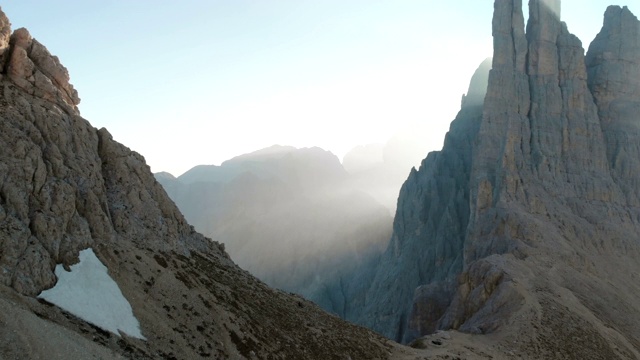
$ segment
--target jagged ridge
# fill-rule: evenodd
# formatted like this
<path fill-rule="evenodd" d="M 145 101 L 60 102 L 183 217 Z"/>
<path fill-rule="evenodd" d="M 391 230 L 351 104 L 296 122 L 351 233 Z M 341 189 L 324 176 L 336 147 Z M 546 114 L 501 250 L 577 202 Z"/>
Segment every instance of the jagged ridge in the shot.
<path fill-rule="evenodd" d="M 406 341 L 437 329 L 457 329 L 474 333 L 491 333 L 500 330 L 505 344 L 517 339 L 516 349 L 532 357 L 557 357 L 559 353 L 575 358 L 637 357 L 640 346 L 640 309 L 634 299 L 640 295 L 639 289 L 625 285 L 640 269 L 635 260 L 640 250 L 640 210 L 637 205 L 640 150 L 638 132 L 638 94 L 640 61 L 638 41 L 639 22 L 627 8 L 611 7 L 606 12 L 604 25 L 585 59 L 582 44 L 559 19 L 560 0 L 531 0 L 526 34 L 521 0 L 495 0 L 493 21 L 494 55 L 484 107 L 480 110 L 463 109 L 452 124 L 442 151 L 429 154 L 419 170 L 412 173 L 402 189 L 391 242 L 366 296 L 366 307 L 354 318 L 390 337 Z M 570 345 L 577 335 L 585 341 L 578 346 Z"/>

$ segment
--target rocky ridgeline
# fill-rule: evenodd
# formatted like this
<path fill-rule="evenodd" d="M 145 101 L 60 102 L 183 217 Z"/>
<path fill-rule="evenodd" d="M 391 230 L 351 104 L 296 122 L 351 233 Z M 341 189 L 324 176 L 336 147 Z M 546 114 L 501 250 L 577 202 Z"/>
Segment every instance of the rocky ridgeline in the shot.
<path fill-rule="evenodd" d="M 50 54 L 44 45 L 33 39 L 27 30 L 23 28 L 17 29 L 12 35 L 9 22 L 5 17 L 0 23 L 0 38 L 0 65 L 3 70 L 3 76 L 8 76 L 13 83 L 25 91 L 37 97 L 59 103 L 63 107 L 69 106 L 77 111 L 77 106 L 80 101 L 77 92 L 69 82 L 69 75 L 67 69 L 60 63 L 58 58 Z"/>
<path fill-rule="evenodd" d="M 302 298 L 271 289 L 236 266 L 218 244 L 195 232 L 157 182 L 141 155 L 114 141 L 106 129 L 95 129 L 77 113 L 79 98 L 70 83 L 67 69 L 23 28 L 10 34 L 9 20 L 0 12 L 0 48 L 2 69 L 0 83 L 0 301 L 3 311 L 0 315 L 0 358 L 86 359 L 90 358 L 181 359 L 207 358 L 232 359 L 383 359 L 388 357 L 392 345 L 370 331 L 345 323 Z M 79 250 L 92 248 L 131 305 L 146 340 L 112 334 L 33 297 L 56 284 L 55 264 L 71 265 L 77 262 Z"/>
<path fill-rule="evenodd" d="M 365 297 L 365 305 L 351 314 L 352 319 L 399 341 L 409 341 L 440 329 L 458 329 L 469 333 L 490 334 L 522 356 L 537 358 L 637 358 L 640 347 L 640 288 L 633 284 L 640 270 L 640 209 L 638 205 L 640 169 L 640 23 L 626 7 L 609 6 L 605 14 L 603 27 L 585 57 L 581 41 L 569 32 L 566 24 L 560 21 L 560 0 L 530 0 L 526 32 L 521 0 L 496 0 L 493 22 L 494 56 L 483 106 L 463 106 L 446 137 L 442 151 L 430 153 L 418 171 L 413 171 L 401 190 L 391 241 Z"/>
<path fill-rule="evenodd" d="M 0 43 L 10 45 L 3 50 L 4 66 L 2 94 L 1 123 L 2 161 L 0 165 L 0 195 L 2 199 L 0 217 L 3 238 L 0 277 L 3 283 L 26 295 L 34 295 L 56 283 L 51 267 L 57 263 L 68 264 L 75 261 L 80 249 L 103 243 L 110 244 L 124 237 L 149 247 L 184 252 L 188 242 L 193 241 L 203 244 L 209 242 L 193 231 L 151 175 L 143 157 L 114 141 L 106 129 L 97 130 L 80 116 L 76 106 L 80 101 L 69 80 L 68 72 L 46 48 L 31 37 L 27 29 L 17 29 L 9 38 L 8 31 L 2 31 L 4 37 Z M 5 30 L 9 27 L 7 18 L 3 14 L 2 21 Z M 146 239 L 159 239 L 152 243 Z"/>

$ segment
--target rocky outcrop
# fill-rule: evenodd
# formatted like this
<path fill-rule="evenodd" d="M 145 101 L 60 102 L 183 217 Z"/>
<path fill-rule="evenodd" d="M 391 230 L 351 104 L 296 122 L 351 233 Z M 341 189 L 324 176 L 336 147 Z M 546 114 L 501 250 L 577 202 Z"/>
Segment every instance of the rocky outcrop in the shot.
<path fill-rule="evenodd" d="M 617 183 L 624 191 L 630 205 L 636 206 L 640 204 L 640 195 L 637 191 L 640 187 L 638 172 L 640 161 L 636 155 L 640 152 L 639 144 L 636 140 L 640 135 L 638 116 L 640 112 L 640 45 L 640 27 L 637 19 L 627 7 L 610 6 L 606 11 L 602 30 L 591 44 L 586 59 L 589 86 L 597 106 L 603 132 L 607 146 L 607 157 L 612 169 L 612 174 Z"/>
<path fill-rule="evenodd" d="M 372 291 L 368 296 L 367 308 L 356 321 L 361 322 L 394 339 L 403 340 L 408 313 L 417 286 L 435 281 L 443 281 L 461 271 L 463 263 L 462 249 L 469 211 L 468 173 L 466 170 L 471 160 L 471 146 L 481 115 L 480 108 L 468 108 L 461 111 L 450 127 L 459 129 L 446 135 L 444 148 L 453 151 L 432 152 L 423 162 L 419 171 L 413 170 L 401 190 L 398 202 L 398 208 L 394 221 L 394 233 L 372 286 Z M 428 171 L 439 176 L 420 176 L 423 171 Z M 438 264 L 434 268 L 429 264 Z M 425 242 L 426 235 L 430 241 Z"/>
<path fill-rule="evenodd" d="M 588 343 L 571 348 L 570 358 L 637 358 L 640 347 L 639 308 L 633 298 L 640 295 L 636 289 L 621 291 L 624 283 L 640 269 L 634 260 L 639 251 L 640 213 L 636 205 L 638 189 L 636 160 L 640 157 L 637 132 L 638 66 L 638 21 L 627 9 L 608 8 L 603 28 L 586 57 L 581 43 L 559 19 L 560 2 L 552 0 L 529 1 L 529 20 L 525 31 L 521 0 L 495 0 L 493 24 L 494 56 L 483 106 L 474 110 L 463 107 L 448 133 L 442 151 L 429 154 L 418 171 L 413 171 L 402 188 L 392 239 L 366 298 L 365 310 L 356 320 L 390 337 L 406 341 L 439 329 L 456 329 L 472 333 L 500 333 L 501 344 L 517 341 L 516 351 L 525 357 L 557 357 L 569 348 L 561 339 L 584 338 Z M 568 320 L 563 326 L 557 317 Z"/>
<path fill-rule="evenodd" d="M 195 232 L 153 176 L 141 155 L 114 141 L 106 129 L 97 130 L 78 114 L 76 107 L 79 100 L 69 81 L 66 69 L 23 29 L 16 30 L 7 43 L 8 19 L 0 12 L 0 53 L 5 64 L 0 81 L 0 301 L 12 316 L 0 316 L 0 358 L 80 358 L 191 359 L 203 357 L 226 359 L 271 359 L 388 358 L 393 345 L 370 331 L 345 323 L 302 298 L 271 289 L 234 264 L 219 244 Z M 57 263 L 67 267 L 78 262 L 79 250 L 91 248 L 130 304 L 145 340 L 110 333 L 42 300 L 36 300 L 34 296 L 56 284 L 55 270 Z"/>
<path fill-rule="evenodd" d="M 15 31 L 10 38 L 9 54 L 6 66 L 6 73 L 13 83 L 30 94 L 57 103 L 61 106 L 73 108 L 77 113 L 77 106 L 80 101 L 77 92 L 69 82 L 69 75 L 67 69 L 60 63 L 58 58 L 51 55 L 45 47 L 36 40 L 34 40 L 26 29 L 22 28 Z"/>

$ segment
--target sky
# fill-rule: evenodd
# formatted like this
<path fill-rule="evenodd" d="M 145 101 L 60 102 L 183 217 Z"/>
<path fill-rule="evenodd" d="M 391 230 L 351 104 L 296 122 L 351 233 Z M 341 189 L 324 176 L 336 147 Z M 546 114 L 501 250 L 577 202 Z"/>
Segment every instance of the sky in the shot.
<path fill-rule="evenodd" d="M 341 157 L 356 145 L 386 141 L 397 132 L 409 132 L 423 142 L 425 152 L 440 149 L 449 124 L 454 118 L 474 70 L 491 52 L 491 22 L 493 0 L 202 0 L 5 0 L 0 4 L 15 28 L 24 27 L 67 67 L 82 100 L 78 109 L 97 128 L 106 127 L 117 141 L 144 155 L 153 172 L 167 171 L 177 176 L 198 164 L 218 164 L 231 157 L 276 144 L 303 147 L 319 146 Z M 587 47 L 602 25 L 602 15 L 612 0 L 563 0 L 562 18 Z M 637 14 L 640 0 L 624 0 L 617 5 L 626 5 Z"/>

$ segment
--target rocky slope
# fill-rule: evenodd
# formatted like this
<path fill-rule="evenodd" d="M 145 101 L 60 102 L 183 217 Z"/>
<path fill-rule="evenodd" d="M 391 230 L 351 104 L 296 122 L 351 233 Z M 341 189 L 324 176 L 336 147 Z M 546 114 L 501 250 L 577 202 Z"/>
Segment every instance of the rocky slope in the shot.
<path fill-rule="evenodd" d="M 70 83 L 67 69 L 24 29 L 18 29 L 11 35 L 9 22 L 4 14 L 0 14 L 0 221 L 0 301 L 3 310 L 0 316 L 0 358 L 85 359 L 89 358 L 182 359 L 206 358 L 227 359 L 382 359 L 389 357 L 393 345 L 368 330 L 345 323 L 299 297 L 271 289 L 234 264 L 220 245 L 195 232 L 150 172 L 142 156 L 114 141 L 106 129 L 95 129 L 77 113 L 79 98 Z M 78 252 L 86 248 L 92 248 L 130 304 L 145 340 L 108 332 L 34 296 L 56 284 L 55 267 L 60 263 L 67 268 L 78 261 Z"/>
<path fill-rule="evenodd" d="M 493 334 L 485 338 L 497 340 L 494 347 L 527 358 L 570 358 L 591 359 L 640 358 L 640 339 L 640 289 L 635 284 L 640 265 L 637 260 L 640 249 L 639 164 L 640 24 L 627 7 L 608 7 L 602 29 L 585 56 L 582 44 L 560 20 L 560 0 L 530 0 L 526 33 L 521 0 L 495 0 L 493 26 L 494 56 L 483 106 L 464 106 L 451 126 L 442 151 L 429 154 L 418 171 L 413 171 L 401 190 L 392 239 L 366 297 L 366 303 L 360 312 L 353 314 L 355 320 L 399 341 L 408 341 L 440 329 L 456 329 L 471 333 Z"/>

